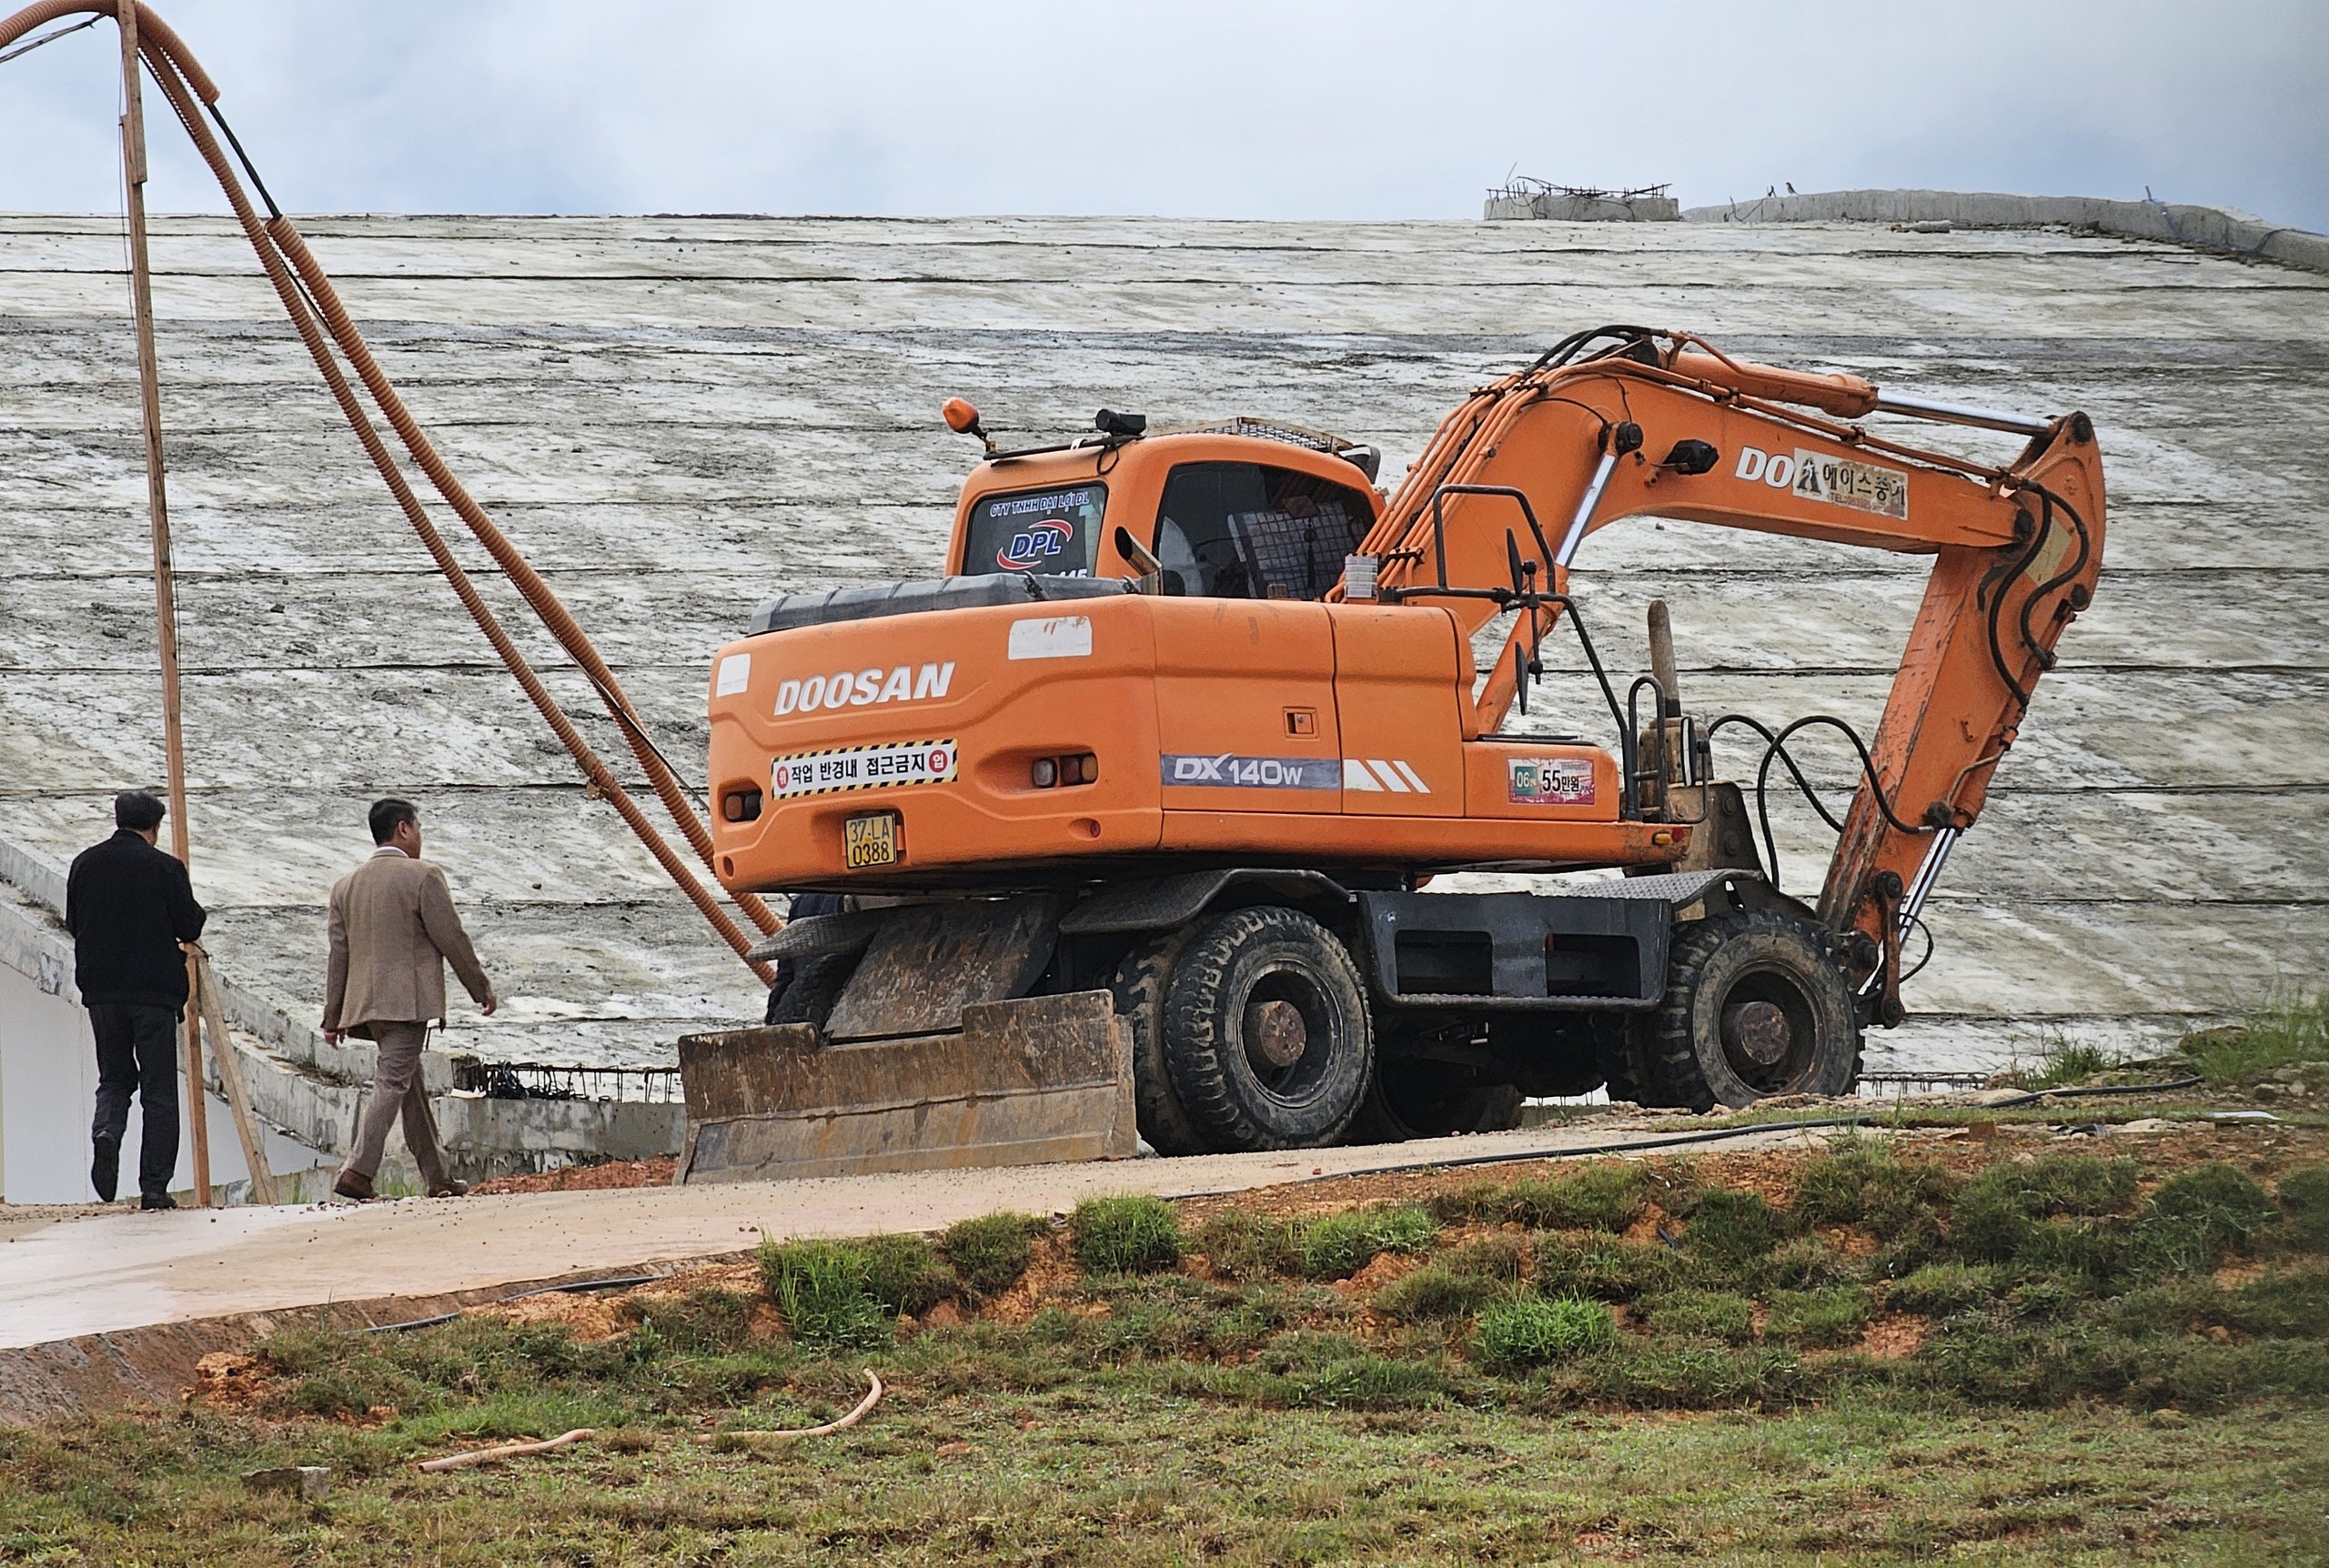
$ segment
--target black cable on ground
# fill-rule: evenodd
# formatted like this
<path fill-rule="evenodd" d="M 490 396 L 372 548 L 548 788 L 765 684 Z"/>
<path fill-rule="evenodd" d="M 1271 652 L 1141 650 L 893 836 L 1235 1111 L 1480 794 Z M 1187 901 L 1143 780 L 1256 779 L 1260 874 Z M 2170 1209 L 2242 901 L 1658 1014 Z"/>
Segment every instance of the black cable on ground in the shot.
<path fill-rule="evenodd" d="M 2010 1099 L 1987 1102 L 1981 1109 L 2011 1108 L 2051 1098 L 2086 1097 L 2164 1092 L 2200 1086 L 2205 1081 L 2201 1076 L 2193 1075 L 2159 1083 L 2056 1088 L 2029 1091 Z"/>

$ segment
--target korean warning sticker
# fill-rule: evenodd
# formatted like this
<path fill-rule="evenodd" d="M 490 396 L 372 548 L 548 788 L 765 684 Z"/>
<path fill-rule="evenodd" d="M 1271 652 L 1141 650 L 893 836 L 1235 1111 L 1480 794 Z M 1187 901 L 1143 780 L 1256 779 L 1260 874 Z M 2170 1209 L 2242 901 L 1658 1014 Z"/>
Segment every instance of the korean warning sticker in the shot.
<path fill-rule="evenodd" d="M 1594 771 L 1590 759 L 1580 758 L 1513 759 L 1508 759 L 1508 801 L 1517 804 L 1546 805 L 1592 805 L 1596 799 Z"/>
<path fill-rule="evenodd" d="M 831 749 L 775 758 L 771 764 L 770 796 L 782 798 L 916 784 L 943 784 L 956 779 L 960 757 L 954 741 L 947 739 L 882 744 Z"/>

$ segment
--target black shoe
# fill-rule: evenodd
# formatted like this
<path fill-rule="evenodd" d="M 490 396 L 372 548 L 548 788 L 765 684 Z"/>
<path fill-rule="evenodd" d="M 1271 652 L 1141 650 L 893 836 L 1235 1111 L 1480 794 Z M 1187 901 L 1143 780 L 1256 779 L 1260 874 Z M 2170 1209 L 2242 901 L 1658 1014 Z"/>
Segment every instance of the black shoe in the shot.
<path fill-rule="evenodd" d="M 178 1206 L 174 1198 L 166 1193 L 148 1193 L 142 1196 L 140 1201 L 141 1211 L 164 1211 L 176 1210 Z"/>
<path fill-rule="evenodd" d="M 97 1139 L 93 1141 L 94 1155 L 90 1173 L 91 1181 L 101 1201 L 110 1204 L 116 1197 L 118 1175 L 119 1141 L 113 1139 Z"/>

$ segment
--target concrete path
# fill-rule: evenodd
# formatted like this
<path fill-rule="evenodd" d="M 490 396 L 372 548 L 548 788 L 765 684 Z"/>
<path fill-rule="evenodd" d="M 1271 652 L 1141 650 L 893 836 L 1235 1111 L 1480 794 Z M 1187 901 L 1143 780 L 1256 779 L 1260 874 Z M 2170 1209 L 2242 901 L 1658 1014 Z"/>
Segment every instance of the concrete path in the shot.
<path fill-rule="evenodd" d="M 756 1246 L 762 1234 L 780 1237 L 930 1230 L 1001 1209 L 1056 1213 L 1094 1194 L 1144 1191 L 1171 1197 L 1244 1190 L 1392 1165 L 1568 1151 L 1623 1141 L 1654 1148 L 1692 1126 L 1679 1117 L 1672 1121 L 1588 1124 L 1389 1146 L 752 1183 L 530 1194 L 461 1200 L 108 1214 L 66 1219 L 32 1230 L 0 1228 L 0 1350 L 167 1322 L 397 1295 L 439 1295 L 508 1282 L 708 1257 Z M 1767 1148 L 1818 1132 L 1759 1131 L 1717 1146 Z"/>

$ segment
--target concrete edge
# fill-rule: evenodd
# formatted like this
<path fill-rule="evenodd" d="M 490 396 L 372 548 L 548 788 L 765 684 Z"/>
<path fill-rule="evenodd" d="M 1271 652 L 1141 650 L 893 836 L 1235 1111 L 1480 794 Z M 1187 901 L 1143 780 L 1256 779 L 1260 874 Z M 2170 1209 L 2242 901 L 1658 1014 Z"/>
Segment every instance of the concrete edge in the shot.
<path fill-rule="evenodd" d="M 2228 207 L 2092 197 L 2048 196 L 1902 188 L 1811 193 L 1682 209 L 1679 219 L 1687 223 L 1776 224 L 1810 222 L 1909 223 L 1946 222 L 1963 227 L 2021 227 L 2062 226 L 2263 259 L 2314 272 L 2329 272 L 2329 236 L 2269 222 L 2253 215 Z"/>

